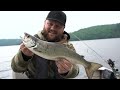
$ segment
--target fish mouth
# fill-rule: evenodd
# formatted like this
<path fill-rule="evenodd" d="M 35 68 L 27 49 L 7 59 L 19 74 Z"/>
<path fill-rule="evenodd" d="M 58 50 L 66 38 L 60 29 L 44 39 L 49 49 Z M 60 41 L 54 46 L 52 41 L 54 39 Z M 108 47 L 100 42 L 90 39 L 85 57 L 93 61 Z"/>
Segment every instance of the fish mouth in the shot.
<path fill-rule="evenodd" d="M 36 38 L 25 32 L 24 35 L 24 37 L 20 37 L 22 36 L 19 37 L 22 39 L 23 44 L 25 44 L 25 46 L 29 48 L 36 47 Z"/>

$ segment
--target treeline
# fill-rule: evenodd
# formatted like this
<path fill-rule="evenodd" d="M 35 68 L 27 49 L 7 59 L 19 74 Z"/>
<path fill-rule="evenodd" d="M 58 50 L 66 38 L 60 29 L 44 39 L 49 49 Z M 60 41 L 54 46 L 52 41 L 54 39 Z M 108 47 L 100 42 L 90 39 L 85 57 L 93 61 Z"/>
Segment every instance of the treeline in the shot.
<path fill-rule="evenodd" d="M 120 38 L 120 23 L 115 24 L 103 25 L 99 25 L 86 28 L 82 29 L 79 30 L 71 33 L 69 33 L 71 37 L 71 39 L 69 40 L 74 41 L 78 41 L 79 39 L 82 40 L 87 40 L 100 39 L 115 38 Z"/>
<path fill-rule="evenodd" d="M 77 31 L 70 33 L 69 33 L 71 37 L 70 41 L 71 39 L 71 41 L 86 40 L 100 39 L 115 38 L 120 38 L 120 23 L 115 24 L 103 25 L 99 25 L 86 28 L 82 29 L 80 29 Z M 0 39 L 0 46 L 5 46 L 14 45 L 18 45 L 22 42 L 21 39 Z"/>
<path fill-rule="evenodd" d="M 21 39 L 0 39 L 0 46 L 5 46 L 16 45 L 20 45 L 21 41 L 22 43 Z"/>

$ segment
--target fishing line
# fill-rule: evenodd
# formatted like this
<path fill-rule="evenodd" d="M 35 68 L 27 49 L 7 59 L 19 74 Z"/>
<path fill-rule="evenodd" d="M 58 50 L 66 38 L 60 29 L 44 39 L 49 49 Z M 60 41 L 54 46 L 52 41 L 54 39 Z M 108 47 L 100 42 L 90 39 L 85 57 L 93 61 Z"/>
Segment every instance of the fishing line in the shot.
<path fill-rule="evenodd" d="M 97 55 L 108 64 L 108 62 L 104 59 L 103 58 L 103 57 L 94 50 L 84 42 L 81 43 L 83 43 L 90 49 L 95 53 L 97 54 L 95 55 Z M 72 33 L 70 34 L 74 35 L 79 41 L 83 41 L 82 40 Z"/>

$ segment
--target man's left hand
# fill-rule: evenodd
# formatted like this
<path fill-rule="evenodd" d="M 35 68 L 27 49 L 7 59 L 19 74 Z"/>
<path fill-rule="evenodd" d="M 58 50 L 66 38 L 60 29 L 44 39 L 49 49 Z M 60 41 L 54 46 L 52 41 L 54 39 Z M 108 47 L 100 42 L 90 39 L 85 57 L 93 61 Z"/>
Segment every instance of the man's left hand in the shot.
<path fill-rule="evenodd" d="M 56 61 L 56 64 L 58 68 L 58 72 L 61 74 L 62 74 L 66 73 L 70 71 L 72 67 L 72 63 L 65 59 L 61 59 L 61 60 Z"/>

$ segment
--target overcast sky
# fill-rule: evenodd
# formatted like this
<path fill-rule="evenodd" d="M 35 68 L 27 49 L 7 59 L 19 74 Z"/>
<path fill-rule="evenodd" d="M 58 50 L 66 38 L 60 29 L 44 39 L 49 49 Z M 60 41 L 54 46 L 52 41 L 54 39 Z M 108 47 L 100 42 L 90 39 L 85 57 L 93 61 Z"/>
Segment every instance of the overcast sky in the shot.
<path fill-rule="evenodd" d="M 20 38 L 20 36 L 22 36 L 24 32 L 26 32 L 33 35 L 43 28 L 44 21 L 49 11 L 0 11 L 0 39 L 4 39 L 3 38 L 7 39 L 16 38 Z M 67 20 L 65 29 L 67 32 L 71 32 L 76 31 L 80 29 L 89 27 L 97 25 L 111 24 L 120 23 L 120 11 L 63 11 L 65 12 L 67 16 Z"/>

